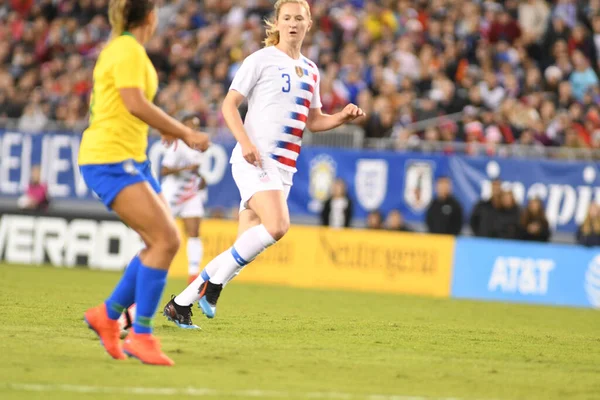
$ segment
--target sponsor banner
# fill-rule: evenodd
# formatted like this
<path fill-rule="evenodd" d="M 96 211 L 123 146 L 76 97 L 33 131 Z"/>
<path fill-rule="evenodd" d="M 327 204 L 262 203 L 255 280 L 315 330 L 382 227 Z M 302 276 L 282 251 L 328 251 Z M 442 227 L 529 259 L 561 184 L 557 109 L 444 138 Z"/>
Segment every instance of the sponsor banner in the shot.
<path fill-rule="evenodd" d="M 298 172 L 295 177 L 289 200 L 291 213 L 314 214 L 319 212 L 322 204 L 328 195 L 329 183 L 338 176 L 347 182 L 349 194 L 354 203 L 354 217 L 364 218 L 370 210 L 378 209 L 385 213 L 398 208 L 408 222 L 424 222 L 428 205 L 435 195 L 435 180 L 441 176 L 449 176 L 453 183 L 454 192 L 464 209 L 465 223 L 474 206 L 480 199 L 489 197 L 492 179 L 500 178 L 506 188 L 512 189 L 518 202 L 523 206 L 529 198 L 538 197 L 543 201 L 551 227 L 559 232 L 575 232 L 584 219 L 591 202 L 600 202 L 600 166 L 594 163 L 580 162 L 563 162 L 540 160 L 478 158 L 462 156 L 430 155 L 377 151 L 318 148 L 308 148 L 303 150 L 298 162 Z"/>
<path fill-rule="evenodd" d="M 364 219 L 369 211 L 377 209 L 385 214 L 394 208 L 400 210 L 408 222 L 424 223 L 427 207 L 435 194 L 435 178 L 448 175 L 452 180 L 455 194 L 463 206 L 465 219 L 469 217 L 471 210 L 478 200 L 489 196 L 492 179 L 501 178 L 513 191 L 521 205 L 529 198 L 538 197 L 543 200 L 548 218 L 553 228 L 561 232 L 574 232 L 584 219 L 590 203 L 600 201 L 600 166 L 593 163 L 514 159 L 500 159 L 384 151 L 304 147 L 298 160 L 298 168 L 289 198 L 289 208 L 292 215 L 303 216 L 316 216 L 321 210 L 323 202 L 327 199 L 332 181 L 339 177 L 347 183 L 355 218 Z M 26 187 L 30 177 L 32 165 L 40 164 L 43 181 L 48 182 L 50 194 L 54 199 L 78 199 L 82 201 L 96 201 L 82 180 L 76 163 L 80 137 L 69 133 L 29 135 L 13 132 L 0 132 L 0 196 L 18 196 Z M 207 152 L 207 161 L 200 168 L 209 186 L 206 207 L 230 209 L 239 205 L 240 196 L 232 177 L 229 162 L 233 144 L 214 144 Z M 157 138 L 150 138 L 148 155 L 157 176 L 165 149 Z"/>
<path fill-rule="evenodd" d="M 379 231 L 371 231 L 367 236 L 363 230 L 342 230 L 305 226 L 293 226 L 283 240 L 270 248 L 244 269 L 236 279 L 240 281 L 303 287 L 313 287 L 401 293 L 449 297 L 454 238 L 446 236 L 428 235 Z M 60 217 L 7 214 L 0 217 L 0 260 L 16 264 L 48 264 L 59 267 L 85 266 L 95 269 L 121 271 L 143 246 L 138 235 L 119 221 Z M 237 235 L 237 221 L 207 219 L 203 221 L 201 229 L 204 248 L 203 266 L 234 243 Z M 188 269 L 185 240 L 184 239 L 170 269 L 170 277 L 187 277 Z M 178 219 L 178 225 L 184 238 L 183 223 Z"/>
<path fill-rule="evenodd" d="M 460 238 L 456 240 L 451 297 L 526 303 L 600 308 L 600 250 L 569 245 L 540 244 L 521 242 L 471 238 Z"/>
<path fill-rule="evenodd" d="M 303 226 L 293 226 L 282 240 L 267 250 L 243 270 L 235 280 L 239 281 L 278 284 L 300 287 L 345 289 L 425 295 L 448 297 L 449 293 L 454 238 L 447 236 L 427 235 L 380 231 L 349 230 L 334 230 L 326 228 Z M 204 220 L 201 227 L 204 250 L 203 266 L 216 256 L 231 247 L 237 235 L 237 223 L 233 221 Z M 172 276 L 188 276 L 184 242 L 172 267 Z"/>
<path fill-rule="evenodd" d="M 30 179 L 32 166 L 40 165 L 42 181 L 47 183 L 50 196 L 54 199 L 65 199 L 87 201 L 98 201 L 87 187 L 80 174 L 77 164 L 80 136 L 69 133 L 55 133 L 31 135 L 12 132 L 0 131 L 0 196 L 18 196 L 25 190 Z M 232 177 L 229 161 L 232 145 L 213 144 L 206 153 L 205 161 L 201 166 L 200 171 L 210 187 L 208 195 L 207 207 L 232 207 L 239 204 L 240 197 Z M 148 154 L 155 176 L 159 177 L 160 165 L 165 149 L 158 137 L 149 138 Z"/>
<path fill-rule="evenodd" d="M 454 184 L 454 189 L 461 203 L 469 211 L 481 197 L 488 198 L 491 191 L 491 179 L 500 178 L 506 187 L 512 190 L 518 203 L 524 205 L 528 199 L 538 197 L 545 205 L 547 218 L 554 229 L 565 232 L 575 232 L 577 228 L 584 220 L 591 202 L 600 202 L 600 164 L 592 162 L 562 162 L 543 160 L 499 159 L 460 157 L 450 157 L 449 168 Z"/>
<path fill-rule="evenodd" d="M 0 218 L 0 259 L 9 263 L 22 264 L 49 264 L 60 267 L 88 266 L 93 269 L 114 270 L 122 270 L 142 247 L 142 243 L 138 235 L 119 221 L 107 220 L 102 221 L 82 218 L 65 218 L 49 216 L 41 216 L 4 214 Z"/>

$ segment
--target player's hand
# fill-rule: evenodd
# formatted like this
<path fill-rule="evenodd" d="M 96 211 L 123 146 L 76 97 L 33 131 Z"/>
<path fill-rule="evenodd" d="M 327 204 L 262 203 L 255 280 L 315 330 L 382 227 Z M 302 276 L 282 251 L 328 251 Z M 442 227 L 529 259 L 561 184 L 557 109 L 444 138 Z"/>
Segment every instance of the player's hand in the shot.
<path fill-rule="evenodd" d="M 198 188 L 198 190 L 202 190 L 206 188 L 207 186 L 206 180 L 200 175 L 199 174 L 200 178 L 200 182 Z"/>
<path fill-rule="evenodd" d="M 189 165 L 181 169 L 184 171 L 191 171 L 195 173 L 195 174 L 199 176 L 200 175 L 199 172 L 200 164 L 191 164 L 193 165 Z"/>
<path fill-rule="evenodd" d="M 354 120 L 365 115 L 364 111 L 360 108 L 354 104 L 350 103 L 341 111 L 344 122 L 349 122 Z"/>
<path fill-rule="evenodd" d="M 192 164 L 185 167 L 184 166 L 184 170 L 195 171 L 199 170 L 200 164 Z"/>
<path fill-rule="evenodd" d="M 210 140 L 210 135 L 206 133 L 192 130 L 190 130 L 188 134 L 183 138 L 184 142 L 192 149 L 203 152 L 207 150 L 211 143 Z"/>
<path fill-rule="evenodd" d="M 262 169 L 262 163 L 259 151 L 257 149 L 253 144 L 250 143 L 246 145 L 242 145 L 242 154 L 245 160 L 249 163 Z"/>

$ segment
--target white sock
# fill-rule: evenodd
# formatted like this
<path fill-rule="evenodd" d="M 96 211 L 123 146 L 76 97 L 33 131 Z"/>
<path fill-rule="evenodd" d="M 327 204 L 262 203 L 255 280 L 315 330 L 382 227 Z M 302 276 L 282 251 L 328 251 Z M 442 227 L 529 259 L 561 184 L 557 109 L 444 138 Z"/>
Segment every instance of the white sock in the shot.
<path fill-rule="evenodd" d="M 230 248 L 220 254 L 208 263 L 200 275 L 185 289 L 175 299 L 175 303 L 182 306 L 187 306 L 195 303 L 200 299 L 199 292 L 200 287 L 205 280 L 210 279 L 212 283 L 221 283 L 225 284 L 235 277 L 243 267 L 268 247 L 276 242 L 266 230 L 263 224 L 250 229 L 241 235 L 232 248 Z M 242 266 L 237 262 L 232 253 L 233 248 L 238 249 L 237 254 L 245 261 Z"/>
<path fill-rule="evenodd" d="M 200 275 L 181 292 L 174 300 L 177 305 L 184 306 L 188 306 L 195 303 L 200 299 L 199 292 L 200 287 L 208 276 L 205 274 L 204 270 Z"/>
<path fill-rule="evenodd" d="M 245 232 L 239 237 L 231 248 L 221 254 L 207 265 L 206 269 L 212 283 L 217 284 L 225 284 L 234 276 L 246 265 L 252 261 L 267 248 L 276 242 L 263 225 L 261 224 L 250 229 Z M 215 261 L 217 265 L 217 269 L 215 273 L 211 273 L 213 266 L 211 265 Z"/>
<path fill-rule="evenodd" d="M 190 276 L 198 275 L 200 272 L 200 264 L 202 259 L 203 253 L 203 247 L 201 239 L 197 237 L 189 237 L 187 243 L 187 255 L 189 264 L 188 267 L 188 272 Z"/>

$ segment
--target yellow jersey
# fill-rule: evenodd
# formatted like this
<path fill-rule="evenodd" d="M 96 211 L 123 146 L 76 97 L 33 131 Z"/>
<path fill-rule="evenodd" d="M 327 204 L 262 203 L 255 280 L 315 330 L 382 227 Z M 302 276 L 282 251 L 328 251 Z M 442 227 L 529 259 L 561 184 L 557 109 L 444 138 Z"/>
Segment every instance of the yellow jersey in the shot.
<path fill-rule="evenodd" d="M 90 101 L 90 126 L 84 131 L 80 147 L 78 161 L 79 165 L 116 163 L 129 159 L 141 162 L 146 160 L 148 125 L 133 115 L 129 113 L 123 102 L 119 92 L 121 88 L 140 88 L 147 99 L 152 102 L 156 93 L 158 85 L 158 75 L 143 46 L 130 33 L 126 32 L 120 36 L 112 39 L 100 53 L 93 72 L 93 89 Z"/>

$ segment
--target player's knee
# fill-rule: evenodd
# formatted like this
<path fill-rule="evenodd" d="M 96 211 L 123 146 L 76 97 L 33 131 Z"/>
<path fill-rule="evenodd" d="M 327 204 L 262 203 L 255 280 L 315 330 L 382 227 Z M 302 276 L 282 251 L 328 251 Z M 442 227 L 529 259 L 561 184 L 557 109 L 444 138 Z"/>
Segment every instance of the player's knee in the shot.
<path fill-rule="evenodd" d="M 172 226 L 164 230 L 158 239 L 155 245 L 161 249 L 161 251 L 174 257 L 179 249 L 181 242 L 181 238 L 179 233 L 176 227 Z"/>
<path fill-rule="evenodd" d="M 273 238 L 278 242 L 287 232 L 289 230 L 290 224 L 289 220 L 285 219 L 280 219 L 264 225 L 266 229 Z"/>
<path fill-rule="evenodd" d="M 168 251 L 173 254 L 173 257 L 177 252 L 181 244 L 181 237 L 177 229 L 173 229 L 171 233 L 167 242 Z"/>

